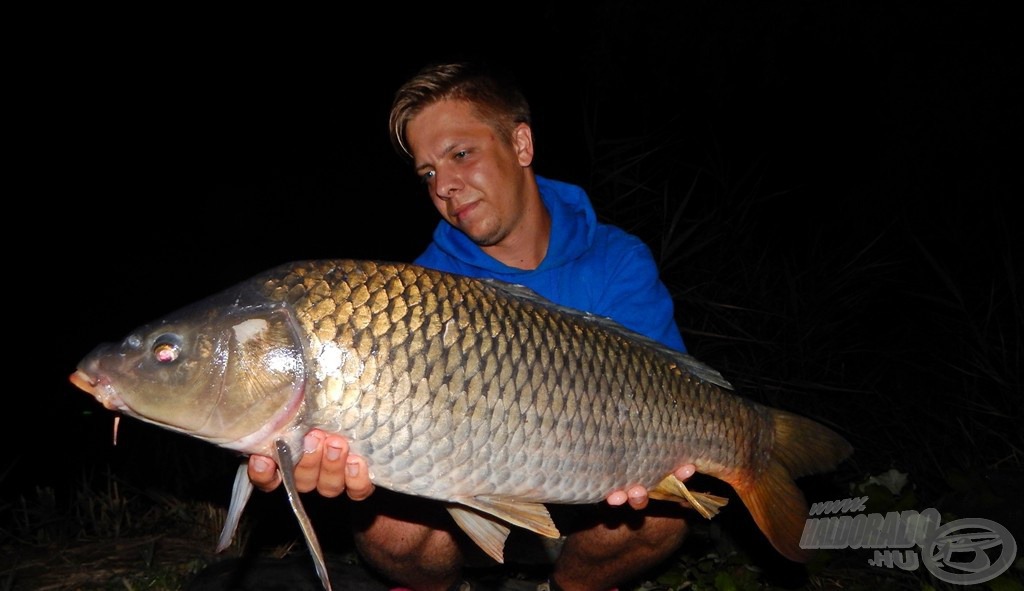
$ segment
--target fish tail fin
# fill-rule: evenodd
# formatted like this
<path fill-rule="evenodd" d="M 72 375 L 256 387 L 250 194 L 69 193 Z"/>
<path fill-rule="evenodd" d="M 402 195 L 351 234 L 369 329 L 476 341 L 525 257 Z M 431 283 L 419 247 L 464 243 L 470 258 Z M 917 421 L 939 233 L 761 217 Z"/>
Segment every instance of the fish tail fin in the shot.
<path fill-rule="evenodd" d="M 755 522 L 778 552 L 791 560 L 803 563 L 811 558 L 813 551 L 801 548 L 799 544 L 806 521 L 809 517 L 807 501 L 793 479 L 801 476 L 832 470 L 852 453 L 852 448 L 847 441 L 830 429 L 810 419 L 775 409 L 771 409 L 774 428 L 774 441 L 767 466 L 759 473 L 740 476 L 730 483 L 749 511 Z"/>

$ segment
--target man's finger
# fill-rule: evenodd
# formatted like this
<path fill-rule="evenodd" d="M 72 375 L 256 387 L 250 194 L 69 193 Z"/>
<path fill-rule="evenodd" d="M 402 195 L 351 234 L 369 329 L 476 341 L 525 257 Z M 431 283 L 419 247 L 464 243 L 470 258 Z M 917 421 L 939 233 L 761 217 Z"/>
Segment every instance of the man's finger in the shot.
<path fill-rule="evenodd" d="M 274 461 L 264 456 L 258 455 L 251 455 L 248 460 L 247 474 L 254 487 L 264 492 L 269 492 L 277 488 L 281 482 L 281 478 Z"/>
<path fill-rule="evenodd" d="M 317 486 L 320 474 L 320 468 L 323 452 L 323 442 L 324 436 L 323 432 L 313 430 L 306 434 L 303 440 L 303 453 L 296 465 L 294 474 L 296 489 L 304 493 L 314 490 Z"/>
<path fill-rule="evenodd" d="M 696 467 L 692 464 L 687 464 L 677 469 L 674 474 L 680 481 L 684 481 L 689 478 L 693 476 L 696 472 Z"/>
<path fill-rule="evenodd" d="M 362 457 L 354 455 L 348 455 L 345 468 L 346 476 L 346 492 L 351 499 L 358 501 L 363 500 L 370 496 L 375 490 L 375 486 L 370 478 L 368 467 L 365 461 Z"/>
<path fill-rule="evenodd" d="M 627 491 L 620 490 L 616 490 L 609 494 L 606 498 L 606 502 L 610 505 L 614 506 L 618 506 L 626 503 L 628 499 Z"/>
<path fill-rule="evenodd" d="M 648 504 L 649 498 L 647 489 L 642 486 L 635 486 L 630 488 L 627 492 L 628 501 L 631 507 L 635 509 L 644 509 Z"/>
<path fill-rule="evenodd" d="M 323 445 L 323 454 L 319 472 L 319 477 L 316 488 L 321 495 L 330 498 L 338 496 L 345 491 L 347 485 L 345 471 L 345 465 L 348 454 L 348 444 L 345 438 L 329 434 L 325 439 Z"/>

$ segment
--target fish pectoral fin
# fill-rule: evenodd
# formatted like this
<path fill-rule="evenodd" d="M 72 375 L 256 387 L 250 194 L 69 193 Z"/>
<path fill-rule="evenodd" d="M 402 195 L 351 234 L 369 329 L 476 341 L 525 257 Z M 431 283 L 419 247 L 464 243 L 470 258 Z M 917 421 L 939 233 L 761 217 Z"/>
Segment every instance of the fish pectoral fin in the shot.
<path fill-rule="evenodd" d="M 692 507 L 708 520 L 718 514 L 719 510 L 728 503 L 729 499 L 708 493 L 694 492 L 689 491 L 685 484 L 671 473 L 654 488 L 649 491 L 649 497 L 653 499 L 682 502 Z"/>
<path fill-rule="evenodd" d="M 220 536 L 216 550 L 218 553 L 230 546 L 240 521 L 241 516 L 254 487 L 247 474 L 247 462 L 243 461 L 236 471 L 228 512 Z"/>
<path fill-rule="evenodd" d="M 505 542 L 510 532 L 510 528 L 496 518 L 458 505 L 449 505 L 447 509 L 461 529 L 485 552 L 499 563 L 504 563 L 503 554 Z"/>
<path fill-rule="evenodd" d="M 274 457 L 278 465 L 287 496 L 313 559 L 317 573 L 326 591 L 332 591 L 323 552 L 311 522 L 301 500 L 299 492 L 296 487 L 294 475 L 295 467 L 291 450 L 287 442 L 281 439 L 275 439 Z"/>

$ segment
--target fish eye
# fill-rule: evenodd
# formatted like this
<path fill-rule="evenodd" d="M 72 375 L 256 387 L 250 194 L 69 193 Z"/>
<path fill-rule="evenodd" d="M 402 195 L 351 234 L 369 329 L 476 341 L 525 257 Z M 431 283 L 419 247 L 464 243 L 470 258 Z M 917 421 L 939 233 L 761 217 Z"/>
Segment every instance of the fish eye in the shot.
<path fill-rule="evenodd" d="M 181 348 L 179 339 L 173 335 L 162 335 L 155 340 L 152 349 L 153 357 L 159 363 L 164 364 L 176 361 L 180 354 Z"/>

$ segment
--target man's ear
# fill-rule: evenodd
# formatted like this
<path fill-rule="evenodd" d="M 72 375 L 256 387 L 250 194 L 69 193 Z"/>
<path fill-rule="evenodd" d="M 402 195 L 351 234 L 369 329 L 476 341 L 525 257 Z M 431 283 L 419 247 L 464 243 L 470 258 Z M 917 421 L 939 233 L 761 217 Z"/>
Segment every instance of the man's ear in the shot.
<path fill-rule="evenodd" d="M 516 127 L 513 132 L 512 140 L 519 164 L 524 167 L 531 166 L 534 155 L 534 151 L 532 133 L 531 127 L 525 123 L 519 123 Z"/>

